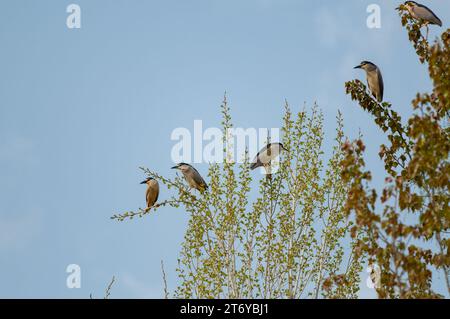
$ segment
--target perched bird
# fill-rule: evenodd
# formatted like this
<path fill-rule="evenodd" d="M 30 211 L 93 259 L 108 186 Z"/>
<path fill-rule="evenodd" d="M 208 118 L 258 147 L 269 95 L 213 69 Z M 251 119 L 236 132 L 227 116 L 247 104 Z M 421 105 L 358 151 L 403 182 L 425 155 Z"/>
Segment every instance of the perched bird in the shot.
<path fill-rule="evenodd" d="M 362 69 L 366 72 L 367 78 L 367 82 L 370 90 L 373 95 L 378 101 L 378 102 L 382 102 L 383 98 L 384 87 L 383 80 L 381 73 L 378 67 L 374 64 L 368 61 L 364 61 L 359 65 L 354 68 L 357 69 Z"/>
<path fill-rule="evenodd" d="M 205 191 L 208 187 L 208 186 L 202 177 L 196 169 L 192 166 L 186 163 L 180 163 L 175 166 L 172 167 L 172 169 L 176 169 L 180 170 L 184 177 L 187 182 L 191 188 L 195 188 L 201 192 Z"/>
<path fill-rule="evenodd" d="M 159 186 L 158 181 L 151 177 L 150 177 L 140 183 L 143 184 L 147 184 L 146 197 L 147 208 L 151 208 L 156 202 L 158 198 L 159 194 Z"/>
<path fill-rule="evenodd" d="M 442 27 L 442 21 L 436 16 L 432 10 L 425 6 L 414 1 L 405 1 L 404 6 L 409 12 L 411 16 L 415 19 L 424 21 L 428 29 L 428 24 L 433 24 Z"/>
<path fill-rule="evenodd" d="M 282 150 L 287 151 L 288 151 L 283 145 L 282 143 L 269 143 L 269 144 L 262 148 L 257 154 L 250 167 L 251 171 L 259 167 L 266 167 L 266 168 L 270 165 L 271 161 L 275 159 L 280 154 Z"/>

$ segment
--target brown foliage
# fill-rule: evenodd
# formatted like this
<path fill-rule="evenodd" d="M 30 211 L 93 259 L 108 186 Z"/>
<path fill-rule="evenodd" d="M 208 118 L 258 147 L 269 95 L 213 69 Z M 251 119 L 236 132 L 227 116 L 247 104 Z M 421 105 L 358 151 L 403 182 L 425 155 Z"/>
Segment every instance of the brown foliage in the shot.
<path fill-rule="evenodd" d="M 357 80 L 345 83 L 347 92 L 361 107 L 372 115 L 377 126 L 386 133 L 390 144 L 381 146 L 379 154 L 384 163 L 387 174 L 385 186 L 380 195 L 373 189 L 369 188 L 371 173 L 366 170 L 363 157 L 365 146 L 361 139 L 343 146 L 346 155 L 342 162 L 343 167 L 342 178 L 351 184 L 345 208 L 347 213 L 355 216 L 356 224 L 352 231 L 352 235 L 362 231 L 364 235 L 358 242 L 357 253 L 369 255 L 369 263 L 377 263 L 381 269 L 381 284 L 377 291 L 380 298 L 430 298 L 443 297 L 432 291 L 433 270 L 443 271 L 449 295 L 450 240 L 448 236 L 450 223 L 449 188 L 450 164 L 448 158 L 450 143 L 448 120 L 450 102 L 450 30 L 445 31 L 439 39 L 431 46 L 420 31 L 422 26 L 411 18 L 406 12 L 401 11 L 402 23 L 406 28 L 421 63 L 428 63 L 428 71 L 433 84 L 433 89 L 431 93 L 418 94 L 412 102 L 414 113 L 408 120 L 407 124 L 403 125 L 400 117 L 391 107 L 389 103 L 379 103 L 368 93 L 364 84 Z"/>

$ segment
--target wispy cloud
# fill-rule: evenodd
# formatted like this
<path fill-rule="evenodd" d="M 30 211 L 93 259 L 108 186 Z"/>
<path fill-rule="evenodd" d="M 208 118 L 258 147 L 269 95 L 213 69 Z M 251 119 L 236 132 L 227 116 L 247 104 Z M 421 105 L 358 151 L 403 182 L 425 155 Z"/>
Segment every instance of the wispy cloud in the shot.
<path fill-rule="evenodd" d="M 340 35 L 342 25 L 339 21 L 334 11 L 327 7 L 321 7 L 316 13 L 314 19 L 315 28 L 319 44 L 325 47 L 330 48 L 334 47 L 338 42 Z"/>
<path fill-rule="evenodd" d="M 32 243 L 35 238 L 42 232 L 43 224 L 42 215 L 38 213 L 29 213 L 24 215 L 2 216 L 0 214 L 0 250 L 9 250 L 13 251 L 21 249 Z"/>
<path fill-rule="evenodd" d="M 130 293 L 129 297 L 136 298 L 151 299 L 158 298 L 162 298 L 164 293 L 161 285 L 149 285 L 144 282 L 144 280 L 140 279 L 129 273 L 125 273 L 121 275 L 119 280 Z"/>
<path fill-rule="evenodd" d="M 364 5 L 358 12 L 352 11 L 349 12 L 348 7 L 338 6 L 333 7 L 329 6 L 324 6 L 317 9 L 314 18 L 314 28 L 319 45 L 320 44 L 326 48 L 331 48 L 339 46 L 341 49 L 347 47 L 353 52 L 358 52 L 364 50 L 369 46 L 378 51 L 392 48 L 391 45 L 395 35 L 391 32 L 386 32 L 386 30 L 392 30 L 395 26 L 393 17 L 397 15 L 392 5 L 381 5 L 381 29 L 369 29 L 366 24 L 367 18 L 370 15 L 364 9 Z M 400 22 L 397 20 L 399 27 L 400 31 Z"/>

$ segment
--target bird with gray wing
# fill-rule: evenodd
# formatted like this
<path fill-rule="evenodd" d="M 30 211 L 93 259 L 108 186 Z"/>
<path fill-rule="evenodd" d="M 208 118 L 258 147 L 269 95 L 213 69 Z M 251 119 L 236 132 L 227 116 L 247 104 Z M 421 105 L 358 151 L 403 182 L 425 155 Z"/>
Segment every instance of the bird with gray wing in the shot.
<path fill-rule="evenodd" d="M 189 164 L 185 163 L 180 163 L 175 166 L 172 167 L 172 169 L 176 169 L 180 171 L 182 173 L 190 188 L 194 188 L 200 191 L 201 192 L 205 191 L 208 187 L 208 186 L 202 177 L 199 173 L 194 167 Z"/>
<path fill-rule="evenodd" d="M 422 20 L 427 26 L 428 28 L 428 24 L 437 25 L 441 27 L 442 27 L 442 22 L 436 15 L 432 10 L 425 6 L 414 1 L 405 1 L 404 6 L 409 12 L 412 17 L 417 20 Z"/>
<path fill-rule="evenodd" d="M 257 154 L 250 167 L 251 171 L 259 167 L 264 167 L 267 169 L 270 165 L 271 161 L 272 161 L 278 157 L 282 151 L 287 151 L 287 150 L 283 145 L 282 143 L 269 143 L 269 144 L 262 148 Z"/>
<path fill-rule="evenodd" d="M 150 177 L 140 183 L 143 184 L 147 184 L 146 197 L 147 209 L 151 208 L 156 202 L 158 198 L 159 194 L 159 186 L 158 181 L 151 177 Z"/>
<path fill-rule="evenodd" d="M 371 62 L 367 61 L 362 61 L 360 65 L 356 66 L 355 69 L 363 69 L 366 73 L 368 86 L 372 94 L 377 100 L 378 102 L 382 102 L 383 100 L 384 85 L 382 76 L 381 72 L 377 66 Z"/>

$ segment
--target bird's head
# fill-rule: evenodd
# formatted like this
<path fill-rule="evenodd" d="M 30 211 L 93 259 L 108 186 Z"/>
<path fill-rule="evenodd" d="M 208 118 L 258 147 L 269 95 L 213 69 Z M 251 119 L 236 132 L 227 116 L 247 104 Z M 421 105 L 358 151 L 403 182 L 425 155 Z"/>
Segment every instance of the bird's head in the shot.
<path fill-rule="evenodd" d="M 397 7 L 396 10 L 402 10 L 407 9 L 409 11 L 413 8 L 418 6 L 418 3 L 414 1 L 407 1 Z"/>
<path fill-rule="evenodd" d="M 281 149 L 287 152 L 289 152 L 289 150 L 281 143 L 279 143 Z"/>
<path fill-rule="evenodd" d="M 176 169 L 182 171 L 188 170 L 191 166 L 189 164 L 185 163 L 178 163 L 178 164 L 170 168 L 172 169 Z"/>
<path fill-rule="evenodd" d="M 366 71 L 372 71 L 376 69 L 377 68 L 376 65 L 371 62 L 367 61 L 362 61 L 360 64 L 360 65 L 354 67 L 354 69 L 362 69 Z"/>
<path fill-rule="evenodd" d="M 140 184 L 146 184 L 155 179 L 152 177 L 148 177 L 148 178 L 141 182 Z"/>
<path fill-rule="evenodd" d="M 406 1 L 404 4 L 405 7 L 408 8 L 412 8 L 418 6 L 418 3 L 414 1 Z"/>

